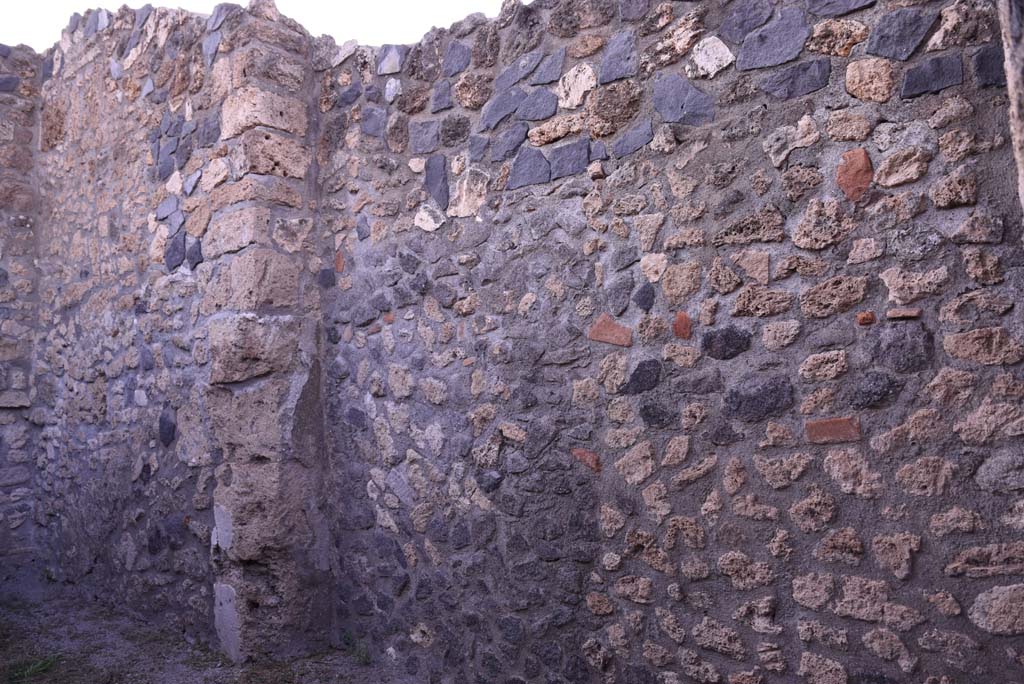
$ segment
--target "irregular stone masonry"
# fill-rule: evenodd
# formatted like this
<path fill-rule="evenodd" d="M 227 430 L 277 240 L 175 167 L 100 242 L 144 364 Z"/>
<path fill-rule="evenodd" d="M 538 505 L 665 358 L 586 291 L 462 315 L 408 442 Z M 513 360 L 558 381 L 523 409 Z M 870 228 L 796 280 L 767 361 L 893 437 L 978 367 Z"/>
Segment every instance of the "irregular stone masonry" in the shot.
<path fill-rule="evenodd" d="M 210 17 L 152 8 L 76 14 L 52 51 L 0 48 L 0 219 L 0 531 L 4 594 L 26 595 L 50 578 L 213 642 L 240 661 L 363 643 L 376 658 L 396 658 L 413 681 L 809 683 L 1015 681 L 1024 676 L 1024 454 L 1021 224 L 995 8 L 983 0 L 833 0 L 684 3 L 641 0 L 509 0 L 494 20 L 475 15 L 412 46 L 365 47 L 312 36 L 263 0 L 245 8 L 221 4 Z"/>

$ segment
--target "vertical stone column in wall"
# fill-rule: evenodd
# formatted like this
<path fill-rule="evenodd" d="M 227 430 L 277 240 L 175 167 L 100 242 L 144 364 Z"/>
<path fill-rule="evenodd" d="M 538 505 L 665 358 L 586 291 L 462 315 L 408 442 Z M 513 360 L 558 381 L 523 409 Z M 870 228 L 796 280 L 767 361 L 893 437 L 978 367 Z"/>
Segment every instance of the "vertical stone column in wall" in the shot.
<path fill-rule="evenodd" d="M 1010 125 L 1018 171 L 1018 192 L 1023 206 L 1024 204 L 1024 166 L 1024 0 L 999 0 L 999 6 L 1002 38 L 1004 47 L 1004 59 L 1009 98 L 1009 111 Z"/>
<path fill-rule="evenodd" d="M 0 46 L 0 595 L 10 591 L 21 597 L 27 596 L 26 579 L 40 579 L 41 573 L 30 569 L 40 559 L 35 516 L 34 458 L 31 449 L 32 339 L 37 319 L 37 276 L 34 264 L 36 253 L 35 229 L 39 198 L 34 190 L 32 149 L 38 108 L 40 58 L 29 49 Z"/>
<path fill-rule="evenodd" d="M 215 625 L 223 648 L 236 661 L 318 648 L 329 635 L 330 554 L 322 491 L 323 449 L 319 360 L 320 335 L 317 266 L 309 241 L 312 227 L 309 186 L 311 158 L 308 142 L 311 126 L 308 36 L 279 18 L 273 8 L 256 5 L 228 39 L 235 47 L 226 63 L 232 86 L 222 106 L 221 133 L 224 169 L 231 179 L 216 190 L 211 207 L 213 215 L 203 243 L 204 258 L 215 262 L 204 292 L 201 314 L 208 316 L 211 363 L 207 400 L 215 444 L 222 456 L 214 498 Z"/>

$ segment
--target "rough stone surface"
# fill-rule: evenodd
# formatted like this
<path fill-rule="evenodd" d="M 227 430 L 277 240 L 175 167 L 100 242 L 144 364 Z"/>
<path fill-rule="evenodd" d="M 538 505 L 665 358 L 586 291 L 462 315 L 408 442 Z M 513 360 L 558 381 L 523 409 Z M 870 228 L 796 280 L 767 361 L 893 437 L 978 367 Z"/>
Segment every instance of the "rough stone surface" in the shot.
<path fill-rule="evenodd" d="M 686 73 L 691 78 L 712 78 L 735 62 L 735 56 L 725 43 L 715 35 L 702 40 L 693 47 L 690 54 L 692 64 L 686 65 Z"/>
<path fill-rule="evenodd" d="M 782 69 L 760 81 L 759 86 L 761 90 L 779 99 L 786 100 L 808 95 L 827 86 L 831 75 L 831 61 L 826 58 L 805 61 L 792 66 Z"/>
<path fill-rule="evenodd" d="M 993 7 L 979 0 L 733 0 L 720 3 L 572 0 L 504 4 L 494 20 L 478 14 L 411 45 L 370 48 L 310 36 L 266 0 L 200 17 L 174 10 L 87 12 L 48 55 L 0 47 L 0 595 L 61 594 L 133 610 L 172 634 L 253 664 L 339 648 L 370 662 L 377 679 L 450 682 L 911 682 L 1009 681 L 1019 677 L 1016 648 L 1024 500 L 1024 334 L 1020 322 L 1021 219 L 1003 85 Z M 962 78 L 934 96 L 955 65 Z"/>
<path fill-rule="evenodd" d="M 654 82 L 652 101 L 656 110 L 663 120 L 672 123 L 679 123 L 696 126 L 714 121 L 714 99 L 691 84 L 688 80 L 676 74 L 657 76 Z"/>
<path fill-rule="evenodd" d="M 821 16 L 841 16 L 875 4 L 875 0 L 809 0 L 808 5 L 808 10 L 813 14 Z"/>
<path fill-rule="evenodd" d="M 868 54 L 904 61 L 908 59 L 922 42 L 937 18 L 937 13 L 928 9 L 900 8 L 882 16 L 872 32 L 866 48 Z"/>
<path fill-rule="evenodd" d="M 926 174 L 933 155 L 928 149 L 921 147 L 908 147 L 899 150 L 884 159 L 875 173 L 875 182 L 884 187 L 894 187 L 916 181 Z"/>
<path fill-rule="evenodd" d="M 634 32 L 627 30 L 617 32 L 612 35 L 605 49 L 604 57 L 600 66 L 599 83 L 603 85 L 618 80 L 631 77 L 637 75 L 639 68 L 639 58 L 636 46 L 636 36 Z"/>
<path fill-rule="evenodd" d="M 841 162 L 837 169 L 837 184 L 848 199 L 855 202 L 861 199 L 870 187 L 874 174 L 873 165 L 866 149 L 862 147 L 843 153 Z"/>
<path fill-rule="evenodd" d="M 745 36 L 737 57 L 736 68 L 740 70 L 748 70 L 775 66 L 795 59 L 801 51 L 810 33 L 803 12 L 796 7 L 788 7 L 781 10 L 776 17 L 764 25 L 752 31 Z"/>
<path fill-rule="evenodd" d="M 893 94 L 896 83 L 894 69 L 890 61 L 882 58 L 869 58 L 852 62 L 847 66 L 845 83 L 847 92 L 855 97 L 864 101 L 882 103 L 887 102 Z"/>
<path fill-rule="evenodd" d="M 730 13 L 722 23 L 719 29 L 720 34 L 725 38 L 735 44 L 740 44 L 749 33 L 765 24 L 772 16 L 772 3 L 768 0 L 750 0 L 750 2 L 738 3 L 733 3 Z"/>
<path fill-rule="evenodd" d="M 814 25 L 811 36 L 805 46 L 809 50 L 833 56 L 848 57 L 856 45 L 866 40 L 869 34 L 868 27 L 859 21 L 848 19 L 827 19 Z"/>
<path fill-rule="evenodd" d="M 978 595 L 968 613 L 971 622 L 987 632 L 1002 635 L 1017 635 L 1024 634 L 1024 584 L 1014 584 L 994 587 Z"/>
<path fill-rule="evenodd" d="M 900 95 L 905 99 L 916 97 L 928 93 L 937 93 L 950 87 L 958 85 L 963 82 L 963 62 L 961 54 L 951 54 L 930 58 L 919 65 L 908 69 L 905 73 Z"/>

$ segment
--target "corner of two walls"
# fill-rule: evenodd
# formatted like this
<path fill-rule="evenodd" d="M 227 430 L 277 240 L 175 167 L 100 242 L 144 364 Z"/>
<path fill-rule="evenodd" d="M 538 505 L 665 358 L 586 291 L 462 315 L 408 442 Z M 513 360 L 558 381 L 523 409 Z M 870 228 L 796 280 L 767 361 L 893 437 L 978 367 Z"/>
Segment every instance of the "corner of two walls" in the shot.
<path fill-rule="evenodd" d="M 29 580 L 46 596 L 65 592 L 162 618 L 194 638 L 218 640 L 234 659 L 286 655 L 329 639 L 332 550 L 326 508 L 321 400 L 319 291 L 324 277 L 317 234 L 313 101 L 308 35 L 258 2 L 248 10 L 221 4 L 209 18 L 169 9 L 95 10 L 74 16 L 46 60 L 20 50 L 3 55 L 0 104 L 8 115 L 0 125 L 5 197 L 0 291 L 3 295 L 0 472 L 5 555 L 3 593 L 25 598 Z M 8 569 L 22 555 L 31 566 L 18 583 Z"/>
<path fill-rule="evenodd" d="M 973 0 L 827 0 L 686 4 L 637 0 L 542 0 L 526 6 L 508 1 L 495 21 L 473 16 L 414 45 L 372 49 L 310 37 L 266 2 L 218 8 L 208 20 L 169 10 L 90 12 L 72 22 L 53 56 L 54 76 L 43 85 L 39 127 L 38 322 L 31 352 L 31 408 L 2 414 L 38 424 L 36 518 L 55 578 L 165 612 L 194 632 L 215 637 L 235 660 L 285 655 L 340 638 L 363 640 L 416 677 L 462 681 L 470 677 L 647 682 L 688 678 L 748 684 L 798 674 L 813 682 L 886 681 L 958 671 L 1005 674 L 1014 658 L 985 659 L 1016 627 L 1013 541 L 1021 511 L 1014 471 L 1020 394 L 1021 318 L 1006 299 L 1020 288 L 1020 204 L 1013 198 L 993 12 Z"/>

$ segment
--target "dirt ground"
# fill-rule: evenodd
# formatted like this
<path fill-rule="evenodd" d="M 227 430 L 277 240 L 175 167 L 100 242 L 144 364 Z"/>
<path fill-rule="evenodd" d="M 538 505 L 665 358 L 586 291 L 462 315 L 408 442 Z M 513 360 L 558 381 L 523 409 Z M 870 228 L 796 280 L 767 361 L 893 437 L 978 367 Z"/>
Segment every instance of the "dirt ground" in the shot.
<path fill-rule="evenodd" d="M 0 605 L 0 684 L 371 684 L 399 684 L 404 681 L 389 663 L 371 662 L 365 647 L 355 644 L 349 649 L 267 666 L 233 665 L 227 659 L 203 647 L 188 645 L 179 635 L 162 632 L 156 625 L 136 621 L 100 608 L 85 608 L 63 603 Z"/>

